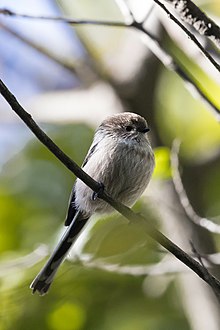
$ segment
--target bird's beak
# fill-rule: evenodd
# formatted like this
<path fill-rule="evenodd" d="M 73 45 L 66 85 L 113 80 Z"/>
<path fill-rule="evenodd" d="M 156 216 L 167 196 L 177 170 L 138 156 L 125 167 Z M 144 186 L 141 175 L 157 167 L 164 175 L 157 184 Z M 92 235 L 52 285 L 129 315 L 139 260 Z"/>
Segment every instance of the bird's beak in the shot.
<path fill-rule="evenodd" d="M 142 133 L 146 133 L 150 131 L 151 130 L 147 127 L 141 130 Z"/>

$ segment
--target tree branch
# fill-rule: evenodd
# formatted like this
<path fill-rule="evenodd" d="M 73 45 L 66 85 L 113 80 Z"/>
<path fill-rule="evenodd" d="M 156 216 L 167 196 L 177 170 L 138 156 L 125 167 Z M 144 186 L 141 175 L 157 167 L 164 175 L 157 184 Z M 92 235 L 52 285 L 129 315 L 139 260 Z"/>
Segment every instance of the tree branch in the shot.
<path fill-rule="evenodd" d="M 198 225 L 213 233 L 220 234 L 220 226 L 209 219 L 200 217 L 195 211 L 192 206 L 189 200 L 183 185 L 179 171 L 179 160 L 178 156 L 180 145 L 180 141 L 178 140 L 174 140 L 171 151 L 171 163 L 172 177 L 175 189 L 180 202 L 186 214 L 191 221 L 197 225 Z"/>
<path fill-rule="evenodd" d="M 213 282 L 212 277 L 208 270 L 204 264 L 201 256 L 196 249 L 192 241 L 190 242 L 192 249 L 192 250 L 198 260 L 203 268 L 204 276 L 209 282 L 215 295 L 218 300 L 219 304 L 220 302 L 220 294 L 219 290 L 216 286 L 215 282 Z"/>
<path fill-rule="evenodd" d="M 45 20 L 60 21 L 72 25 L 95 25 L 112 27 L 133 28 L 138 30 L 145 35 L 145 39 L 142 38 L 146 45 L 151 51 L 164 65 L 168 69 L 175 72 L 184 82 L 186 86 L 193 96 L 197 95 L 208 107 L 211 111 L 215 117 L 217 121 L 220 121 L 220 110 L 205 93 L 199 86 L 189 73 L 187 73 L 169 53 L 163 49 L 162 45 L 156 37 L 145 29 L 144 22 L 140 23 L 136 21 L 134 16 L 128 6 L 127 9 L 127 22 L 110 21 L 94 20 L 77 20 L 60 16 L 53 17 L 51 16 L 38 16 L 23 14 L 19 14 L 7 9 L 0 9 L 0 14 L 31 19 L 38 19 Z M 202 45 L 200 45 L 200 50 L 203 50 L 203 54 L 210 60 L 211 55 L 207 55 L 206 51 Z M 215 68 L 218 69 L 218 64 L 212 59 L 211 63 L 215 62 Z M 199 43 L 198 39 L 196 43 Z"/>
<path fill-rule="evenodd" d="M 109 21 L 103 20 L 105 21 L 100 20 L 82 19 L 77 19 L 67 18 L 63 16 L 40 16 L 32 15 L 17 13 L 8 9 L 0 9 L 0 14 L 7 15 L 7 16 L 24 18 L 31 19 L 43 20 L 52 21 L 58 21 L 72 25 L 94 25 L 118 27 L 127 27 L 131 24 L 122 22 L 116 21 Z"/>
<path fill-rule="evenodd" d="M 171 13 L 160 1 L 156 0 L 153 1 L 160 6 L 162 10 L 166 11 L 165 12 L 171 20 L 175 22 L 185 33 L 195 44 L 204 55 L 213 65 L 220 73 L 220 66 L 215 60 L 209 53 L 202 45 L 194 35 L 180 22 L 174 17 Z"/>
<path fill-rule="evenodd" d="M 179 15 L 181 19 L 189 25 L 194 27 L 194 29 L 202 35 L 204 35 L 211 39 L 216 45 L 219 49 L 220 47 L 220 27 L 211 19 L 198 7 L 190 0 L 164 0 L 167 2 L 171 4 L 174 9 Z"/>
<path fill-rule="evenodd" d="M 47 148 L 73 173 L 94 191 L 99 193 L 101 198 L 108 203 L 132 223 L 138 223 L 143 229 L 144 232 L 170 252 L 192 270 L 212 287 L 213 284 L 205 277 L 203 267 L 196 261 L 160 232 L 148 221 L 142 216 L 135 213 L 130 209 L 124 205 L 114 200 L 104 191 L 100 195 L 100 185 L 80 168 L 77 164 L 68 157 L 44 132 L 35 122 L 29 113 L 27 113 L 14 96 L 8 89 L 1 79 L 0 81 L 0 92 L 12 109 L 23 121 L 40 141 Z M 220 293 L 220 281 L 211 275 L 212 282 L 214 281 Z"/>
<path fill-rule="evenodd" d="M 189 270 L 184 264 L 179 262 L 178 259 L 171 259 L 171 257 L 167 255 L 160 261 L 156 263 L 152 264 L 142 265 L 121 265 L 117 263 L 110 263 L 104 259 L 100 259 L 88 258 L 88 254 L 86 254 L 86 258 L 77 255 L 69 260 L 81 264 L 84 266 L 89 268 L 93 268 L 103 270 L 110 272 L 114 272 L 120 274 L 126 274 L 134 276 L 165 276 L 177 274 L 182 273 L 187 273 L 188 275 Z M 199 260 L 197 255 L 195 255 L 196 259 L 200 261 L 202 257 L 205 259 L 205 266 L 203 261 L 202 263 L 206 270 L 213 267 L 213 265 L 210 265 L 209 261 L 215 260 L 215 265 L 220 265 L 220 253 L 210 255 L 198 255 L 200 256 Z"/>
<path fill-rule="evenodd" d="M 175 72 L 184 82 L 186 87 L 191 94 L 195 97 L 195 95 L 205 103 L 208 107 L 208 108 L 215 117 L 218 122 L 220 121 L 220 110 L 211 100 L 201 89 L 193 79 L 191 75 L 181 67 L 175 59 L 163 49 L 161 43 L 149 32 L 142 26 L 140 24 L 138 29 L 142 31 L 148 39 L 146 44 L 156 57 L 163 63 L 165 67 L 171 71 Z"/>
<path fill-rule="evenodd" d="M 53 53 L 46 48 L 32 41 L 20 34 L 18 32 L 6 25 L 1 22 L 0 23 L 0 28 L 4 29 L 7 32 L 29 46 L 33 48 L 37 51 L 41 53 L 47 57 L 51 60 L 65 68 L 69 70 L 71 73 L 76 74 L 76 66 L 74 62 L 70 62 L 64 59 L 61 60 L 58 56 Z"/>

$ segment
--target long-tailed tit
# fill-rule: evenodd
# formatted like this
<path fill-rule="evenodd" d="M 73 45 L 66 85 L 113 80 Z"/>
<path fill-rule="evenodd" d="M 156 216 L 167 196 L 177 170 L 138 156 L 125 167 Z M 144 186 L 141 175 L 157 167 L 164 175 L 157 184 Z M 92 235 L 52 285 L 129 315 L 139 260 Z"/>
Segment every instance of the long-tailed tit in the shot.
<path fill-rule="evenodd" d="M 91 146 L 82 166 L 83 170 L 102 185 L 108 194 L 114 199 L 128 206 L 132 206 L 144 191 L 150 180 L 154 167 L 154 155 L 150 143 L 146 134 L 149 130 L 146 120 L 137 114 L 128 113 L 120 113 L 106 118 L 97 129 Z M 30 286 L 33 292 L 38 291 L 41 296 L 47 292 L 60 265 L 79 234 L 92 214 L 99 212 L 103 213 L 113 211 L 111 206 L 101 199 L 87 186 L 81 180 L 77 179 L 73 187 L 66 219 L 65 224 L 68 228 L 61 239 L 50 258 Z"/>

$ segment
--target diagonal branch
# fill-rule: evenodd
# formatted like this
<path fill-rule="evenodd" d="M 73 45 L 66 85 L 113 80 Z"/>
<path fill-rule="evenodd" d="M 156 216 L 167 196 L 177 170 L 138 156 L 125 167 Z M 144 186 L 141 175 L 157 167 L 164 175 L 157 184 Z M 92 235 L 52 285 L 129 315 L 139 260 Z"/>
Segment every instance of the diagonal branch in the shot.
<path fill-rule="evenodd" d="M 158 40 L 149 32 L 144 28 L 142 24 L 136 23 L 134 21 L 133 25 L 138 26 L 138 30 L 144 32 L 144 37 L 143 41 L 147 41 L 146 44 L 156 57 L 163 63 L 165 67 L 171 71 L 175 72 L 183 81 L 185 85 L 188 90 L 193 96 L 193 97 L 197 96 L 197 98 L 201 99 L 208 107 L 208 108 L 215 117 L 218 122 L 220 121 L 220 110 L 205 93 L 199 86 L 188 72 L 179 65 L 177 61 L 169 54 L 163 48 L 159 40 Z"/>
<path fill-rule="evenodd" d="M 195 44 L 204 55 L 213 65 L 220 73 L 220 66 L 216 61 L 202 45 L 198 40 L 193 33 L 192 33 L 173 15 L 171 13 L 159 0 L 154 0 L 154 2 L 160 6 L 162 10 L 166 11 L 165 12 L 171 20 L 175 22 L 185 33 Z"/>
<path fill-rule="evenodd" d="M 204 276 L 206 279 L 210 281 L 210 286 L 211 286 L 214 293 L 220 304 L 220 293 L 217 287 L 216 286 L 215 282 L 213 282 L 212 277 L 210 273 L 204 264 L 201 256 L 196 249 L 193 243 L 194 242 L 190 242 L 192 249 L 193 252 L 196 257 L 200 263 L 203 268 Z"/>
<path fill-rule="evenodd" d="M 132 223 L 134 222 L 139 224 L 143 229 L 146 234 L 161 245 L 167 250 L 171 252 L 175 257 L 181 261 L 212 287 L 213 281 L 220 292 L 220 282 L 218 279 L 211 275 L 211 281 L 204 276 L 204 270 L 202 266 L 190 256 L 160 232 L 148 221 L 142 216 L 134 212 L 124 205 L 114 200 L 104 191 L 100 195 L 100 184 L 93 179 L 85 172 L 61 150 L 46 134 L 36 123 L 33 119 L 30 114 L 26 112 L 24 108 L 20 105 L 15 96 L 11 93 L 1 79 L 0 82 L 0 92 L 12 109 L 22 120 L 39 140 L 47 148 L 73 173 L 93 190 L 99 193 L 101 198 L 108 203 Z"/>
<path fill-rule="evenodd" d="M 74 256 L 74 258 L 71 258 L 70 261 L 88 268 L 97 269 L 103 270 L 109 272 L 113 272 L 119 274 L 125 274 L 133 276 L 169 276 L 179 274 L 188 274 L 189 270 L 181 263 L 176 259 L 171 259 L 170 255 L 166 255 L 162 260 L 156 263 L 144 265 L 120 265 L 119 263 L 115 263 L 109 262 L 104 259 L 100 258 L 101 259 L 88 258 L 87 254 L 85 259 L 82 254 L 78 256 Z M 212 269 L 212 265 L 208 262 L 213 259 L 215 260 L 215 265 L 219 265 L 220 259 L 220 253 L 215 254 L 211 255 L 199 255 L 199 256 L 194 253 L 195 257 L 206 270 L 204 275 L 206 276 L 208 269 Z M 219 290 L 215 288 L 214 294 L 215 292 L 218 298 Z M 206 259 L 203 262 L 202 258 Z M 215 286 L 214 282 L 213 284 L 214 288 Z"/>
<path fill-rule="evenodd" d="M 126 22 L 114 21 L 90 20 L 88 19 L 80 20 L 69 18 L 62 16 L 39 16 L 24 14 L 17 13 L 8 9 L 0 9 L 0 13 L 8 16 L 32 19 L 48 20 L 57 21 L 63 22 L 72 25 L 95 25 L 115 27 L 132 27 L 134 22 L 136 22 L 135 18 L 132 12 L 129 7 L 122 1 L 118 1 L 120 4 L 120 9 L 122 10 L 126 20 Z M 193 34 L 182 25 L 169 11 L 159 0 L 153 0 L 157 4 L 166 12 L 170 19 L 174 21 L 190 38 L 196 45 L 208 60 L 213 64 L 216 69 L 220 72 L 220 66 L 210 54 L 206 50 Z M 152 7 L 144 19 L 141 25 L 143 26 L 143 24 L 151 13 Z M 138 29 L 138 26 L 134 26 Z M 124 5 L 122 9 L 123 2 Z M 127 11 L 124 9 L 127 8 Z"/>
<path fill-rule="evenodd" d="M 135 276 L 163 276 L 174 275 L 180 273 L 188 273 L 191 269 L 186 268 L 184 264 L 166 254 L 159 262 L 145 265 L 140 264 L 134 265 L 121 265 L 118 263 L 113 263 L 108 261 L 108 258 L 98 258 L 90 257 L 87 253 L 85 259 L 83 253 L 70 258 L 69 257 L 69 261 L 83 266 L 89 268 L 104 270 L 104 271 L 130 275 Z M 24 256 L 13 259 L 9 261 L 0 261 L 0 278 L 3 278 L 9 274 L 13 271 L 18 270 L 25 270 L 32 267 L 41 262 L 44 258 L 48 256 L 49 252 L 49 247 L 44 244 L 40 244 L 36 249 Z M 218 266 L 220 263 L 220 253 L 216 253 L 214 254 L 206 255 L 199 254 L 200 259 L 199 261 L 201 264 L 201 258 L 204 258 L 203 265 L 207 269 L 211 269 L 213 264 Z M 198 256 L 196 259 L 198 260 Z"/>
<path fill-rule="evenodd" d="M 218 48 L 220 48 L 220 27 L 211 19 L 198 7 L 190 0 L 164 0 L 169 3 L 170 3 L 181 19 L 189 25 L 194 27 L 194 29 L 202 35 L 204 35 L 211 39 L 215 43 Z"/>
<path fill-rule="evenodd" d="M 49 249 L 45 244 L 44 246 L 43 244 L 38 246 L 35 250 L 24 256 L 13 259 L 9 261 L 1 261 L 0 264 L 0 279 L 2 279 L 11 274 L 17 270 L 27 269 L 28 268 L 32 267 L 43 260 L 48 254 L 49 253 Z"/>
<path fill-rule="evenodd" d="M 37 51 L 49 58 L 51 60 L 65 68 L 69 70 L 71 73 L 76 74 L 76 65 L 72 60 L 71 62 L 66 60 L 67 59 L 62 59 L 52 52 L 46 48 L 30 40 L 13 29 L 6 25 L 1 22 L 0 23 L 0 28 L 5 30 L 7 32 L 21 41 L 27 45 L 33 48 Z"/>
<path fill-rule="evenodd" d="M 14 29 L 0 22 L 0 28 L 4 29 L 5 31 L 25 44 L 35 50 L 42 54 L 48 58 L 62 67 L 66 69 L 71 73 L 76 75 L 84 84 L 84 85 L 88 85 L 94 82 L 95 76 L 95 75 L 86 63 L 79 60 L 76 60 L 57 55 L 56 53 L 51 51 L 47 48 L 32 40 L 31 40 L 20 33 L 19 33 Z"/>

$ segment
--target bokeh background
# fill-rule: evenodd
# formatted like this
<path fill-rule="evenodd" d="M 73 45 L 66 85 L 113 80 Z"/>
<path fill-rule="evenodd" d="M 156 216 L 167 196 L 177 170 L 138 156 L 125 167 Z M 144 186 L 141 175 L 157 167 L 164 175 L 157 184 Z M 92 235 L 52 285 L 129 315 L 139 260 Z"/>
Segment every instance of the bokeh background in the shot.
<path fill-rule="evenodd" d="M 189 92 L 180 77 L 163 66 L 143 42 L 138 31 L 124 28 L 91 26 L 73 27 L 64 23 L 4 16 L 0 15 L 0 64 L 1 78 L 25 108 L 56 143 L 80 165 L 83 161 L 97 126 L 107 115 L 123 111 L 135 112 L 147 118 L 151 130 L 150 137 L 155 151 L 157 164 L 152 181 L 142 199 L 133 207 L 188 253 L 192 253 L 191 241 L 200 254 L 216 256 L 211 271 L 220 278 L 219 236 L 197 226 L 188 218 L 180 204 L 172 183 L 170 160 L 170 149 L 174 139 L 179 138 L 182 142 L 180 151 L 181 175 L 189 199 L 196 212 L 202 217 L 208 217 L 220 225 L 220 134 L 219 123 L 204 103 Z M 32 294 L 29 285 L 43 264 L 63 231 L 63 222 L 70 192 L 75 178 L 31 133 L 12 111 L 4 100 L 0 99 L 0 330 L 16 329 L 81 330 L 169 330 L 173 329 L 218 330 L 220 322 L 219 306 L 212 290 L 195 275 L 144 234 L 137 225 L 128 225 L 127 221 L 117 214 L 103 217 L 94 217 L 62 266 L 48 295 L 41 297 Z M 150 0 L 129 1 L 129 5 L 138 21 L 151 11 L 146 21 L 146 28 L 161 40 L 163 46 L 187 71 L 216 105 L 220 106 L 219 72 L 213 68 L 184 33 Z M 0 5 L 16 12 L 42 16 L 47 15 L 55 16 L 62 15 L 80 19 L 115 20 L 124 21 L 119 4 L 112 0 L 97 1 L 37 0 L 1 0 Z M 195 2 L 218 23 L 220 12 L 219 0 L 206 1 L 202 0 Z M 198 37 L 204 45 L 219 62 L 219 50 L 210 42 Z"/>

